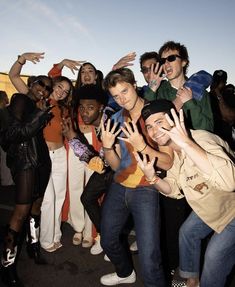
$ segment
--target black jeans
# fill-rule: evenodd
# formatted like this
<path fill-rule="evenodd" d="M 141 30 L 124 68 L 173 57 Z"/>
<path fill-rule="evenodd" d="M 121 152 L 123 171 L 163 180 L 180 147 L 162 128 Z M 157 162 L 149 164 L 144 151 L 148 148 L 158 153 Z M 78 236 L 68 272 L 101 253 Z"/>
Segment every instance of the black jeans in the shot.
<path fill-rule="evenodd" d="M 185 198 L 178 200 L 173 199 L 160 194 L 161 221 L 161 240 L 163 260 L 164 268 L 167 274 L 173 269 L 176 269 L 179 265 L 179 229 L 190 213 L 191 209 L 187 202 Z"/>
<path fill-rule="evenodd" d="M 103 195 L 107 193 L 110 184 L 111 184 L 114 172 L 109 168 L 102 174 L 100 174 L 96 172 L 93 173 L 85 187 L 83 192 L 81 196 L 81 201 L 90 218 L 92 222 L 95 226 L 97 232 L 100 233 L 101 213 L 101 205 L 99 201 L 99 200 Z"/>

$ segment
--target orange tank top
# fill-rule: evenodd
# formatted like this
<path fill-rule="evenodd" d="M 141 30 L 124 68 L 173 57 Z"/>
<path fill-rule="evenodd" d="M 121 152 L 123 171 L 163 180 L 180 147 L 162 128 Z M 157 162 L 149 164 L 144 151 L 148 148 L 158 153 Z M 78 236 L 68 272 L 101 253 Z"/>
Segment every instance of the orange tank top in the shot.
<path fill-rule="evenodd" d="M 62 143 L 63 141 L 62 129 L 61 124 L 62 120 L 61 115 L 61 111 L 57 103 L 57 102 L 52 100 L 50 103 L 52 105 L 56 105 L 52 108 L 51 112 L 52 112 L 54 116 L 44 129 L 43 131 L 45 140 L 49 142 Z"/>

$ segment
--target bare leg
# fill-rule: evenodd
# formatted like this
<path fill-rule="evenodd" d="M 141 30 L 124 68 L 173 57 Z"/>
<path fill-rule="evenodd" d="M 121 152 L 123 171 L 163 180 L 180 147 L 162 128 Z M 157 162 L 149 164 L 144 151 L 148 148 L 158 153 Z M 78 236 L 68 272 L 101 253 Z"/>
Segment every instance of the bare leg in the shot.
<path fill-rule="evenodd" d="M 187 287 L 198 287 L 199 285 L 199 278 L 188 278 L 187 281 Z"/>

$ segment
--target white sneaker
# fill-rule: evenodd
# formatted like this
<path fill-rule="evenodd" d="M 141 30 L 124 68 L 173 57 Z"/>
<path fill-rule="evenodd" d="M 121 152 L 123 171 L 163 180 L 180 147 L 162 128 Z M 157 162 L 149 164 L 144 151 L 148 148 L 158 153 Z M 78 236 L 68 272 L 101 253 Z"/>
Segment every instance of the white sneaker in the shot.
<path fill-rule="evenodd" d="M 106 286 L 112 286 L 120 284 L 129 283 L 134 283 L 136 280 L 136 274 L 134 270 L 133 270 L 131 274 L 127 277 L 122 278 L 117 275 L 117 273 L 112 273 L 102 276 L 100 279 L 101 284 L 105 285 Z"/>
<path fill-rule="evenodd" d="M 108 262 L 110 262 L 110 260 L 106 254 L 104 256 L 104 260 Z"/>
<path fill-rule="evenodd" d="M 103 250 L 100 244 L 100 235 L 96 235 L 98 236 L 94 239 L 94 245 L 91 247 L 90 252 L 92 255 L 97 255 L 101 253 L 102 253 Z"/>
<path fill-rule="evenodd" d="M 137 242 L 135 240 L 130 246 L 130 251 L 133 252 L 137 252 L 138 250 Z"/>

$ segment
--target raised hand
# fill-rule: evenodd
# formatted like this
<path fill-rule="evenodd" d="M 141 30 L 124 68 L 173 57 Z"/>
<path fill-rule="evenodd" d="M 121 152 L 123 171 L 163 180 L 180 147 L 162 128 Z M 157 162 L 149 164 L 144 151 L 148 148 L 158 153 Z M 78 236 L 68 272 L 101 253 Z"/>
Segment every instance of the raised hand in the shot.
<path fill-rule="evenodd" d="M 180 88 L 179 88 L 177 92 L 176 97 L 179 98 L 182 103 L 183 104 L 192 99 L 193 98 L 192 95 L 192 90 L 190 88 L 186 87 L 182 87 Z"/>
<path fill-rule="evenodd" d="M 121 129 L 118 129 L 117 131 L 117 127 L 118 123 L 114 123 L 114 124 L 111 128 L 111 121 L 112 120 L 108 119 L 106 127 L 105 126 L 104 122 L 104 118 L 102 118 L 101 123 L 101 138 L 103 145 L 104 148 L 112 148 L 113 144 L 114 145 L 117 135 L 120 133 Z"/>
<path fill-rule="evenodd" d="M 40 53 L 33 52 L 29 52 L 22 54 L 20 57 L 21 60 L 22 58 L 26 61 L 30 61 L 35 64 L 39 62 L 40 62 L 41 59 L 44 59 L 44 54 L 46 53 L 42 52 Z"/>
<path fill-rule="evenodd" d="M 150 68 L 149 85 L 150 89 L 152 89 L 155 93 L 156 91 L 160 85 L 161 81 L 164 79 L 165 75 L 161 73 L 164 71 L 163 70 L 163 66 L 158 63 L 154 64 L 152 64 Z"/>
<path fill-rule="evenodd" d="M 51 120 L 54 116 L 54 115 L 51 111 L 54 106 L 52 105 L 48 107 L 47 106 L 46 110 L 42 111 L 41 109 L 40 114 L 41 112 L 40 118 L 40 122 L 44 124 L 45 125 L 47 125 Z"/>
<path fill-rule="evenodd" d="M 124 133 L 125 137 L 118 137 L 119 140 L 125 141 L 131 144 L 135 149 L 136 150 L 142 152 L 147 146 L 142 135 L 139 132 L 136 123 L 135 124 L 132 120 L 131 123 L 124 122 L 125 127 L 121 127 L 122 132 Z"/>
<path fill-rule="evenodd" d="M 187 145 L 190 140 L 187 132 L 185 127 L 184 120 L 183 110 L 181 109 L 179 112 L 179 118 L 177 115 L 175 110 L 173 109 L 171 109 L 171 113 L 173 117 L 173 120 L 170 118 L 168 114 L 165 114 L 166 119 L 169 124 L 171 128 L 168 130 L 165 128 L 158 128 L 161 130 L 165 133 L 169 135 L 172 141 L 182 148 L 183 148 Z"/>
<path fill-rule="evenodd" d="M 113 67 L 112 70 L 116 70 L 122 68 L 130 66 L 134 65 L 133 64 L 132 62 L 135 60 L 136 56 L 136 52 L 132 52 L 128 54 L 120 59 L 119 60 Z"/>
<path fill-rule="evenodd" d="M 60 64 L 63 68 L 64 66 L 70 69 L 73 74 L 75 74 L 75 71 L 78 71 L 79 69 L 82 65 L 82 64 L 86 62 L 87 61 L 80 61 L 68 59 L 64 59 Z"/>
<path fill-rule="evenodd" d="M 154 167 L 154 163 L 156 159 L 157 158 L 153 158 L 150 162 L 149 160 L 148 162 L 147 155 L 143 154 L 143 158 L 142 160 L 137 152 L 134 152 L 134 155 L 138 164 L 138 165 L 143 172 L 147 180 L 151 181 L 156 175 L 155 169 Z"/>
<path fill-rule="evenodd" d="M 63 118 L 61 123 L 62 129 L 62 134 L 68 139 L 66 140 L 70 140 L 72 139 L 76 136 L 76 132 L 73 129 L 71 118 Z"/>

